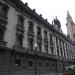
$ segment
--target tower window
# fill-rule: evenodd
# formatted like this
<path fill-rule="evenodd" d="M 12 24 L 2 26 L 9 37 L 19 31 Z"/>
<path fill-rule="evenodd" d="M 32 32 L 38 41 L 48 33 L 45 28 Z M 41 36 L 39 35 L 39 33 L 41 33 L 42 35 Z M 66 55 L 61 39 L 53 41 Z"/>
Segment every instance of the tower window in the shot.
<path fill-rule="evenodd" d="M 75 34 L 73 34 L 74 39 L 75 38 Z"/>

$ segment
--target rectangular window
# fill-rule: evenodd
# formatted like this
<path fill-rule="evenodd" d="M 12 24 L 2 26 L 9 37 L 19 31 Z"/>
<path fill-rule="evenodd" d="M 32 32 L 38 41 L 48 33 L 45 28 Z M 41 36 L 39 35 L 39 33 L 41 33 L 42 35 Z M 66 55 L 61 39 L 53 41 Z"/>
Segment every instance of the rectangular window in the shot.
<path fill-rule="evenodd" d="M 47 54 L 48 52 L 48 44 L 45 44 L 44 47 L 46 51 Z"/>
<path fill-rule="evenodd" d="M 41 27 L 37 26 L 37 35 L 41 35 Z"/>
<path fill-rule="evenodd" d="M 63 46 L 64 58 L 66 56 L 65 53 L 65 48 L 64 43 L 63 41 Z"/>
<path fill-rule="evenodd" d="M 51 68 L 52 70 L 56 70 L 56 63 L 55 62 L 51 62 Z"/>
<path fill-rule="evenodd" d="M 0 15 L 4 16 L 2 17 L 7 17 L 9 7 L 6 5 L 1 3 Z"/>
<path fill-rule="evenodd" d="M 34 25 L 31 21 L 27 22 L 29 23 L 29 27 L 28 31 L 33 32 L 33 25 Z"/>
<path fill-rule="evenodd" d="M 4 32 L 0 29 L 0 39 L 2 42 L 3 38 Z"/>
<path fill-rule="evenodd" d="M 42 67 L 42 62 L 38 62 L 38 67 Z"/>
<path fill-rule="evenodd" d="M 50 41 L 52 41 L 52 34 L 50 34 Z"/>
<path fill-rule="evenodd" d="M 28 62 L 28 66 L 31 67 L 33 67 L 33 61 L 29 60 Z"/>
<path fill-rule="evenodd" d="M 50 34 L 50 48 L 52 55 L 53 53 L 53 43 L 52 34 Z"/>
<path fill-rule="evenodd" d="M 55 67 L 55 65 L 56 64 L 52 63 L 52 67 Z"/>
<path fill-rule="evenodd" d="M 56 38 L 56 42 L 57 52 L 58 57 L 59 55 L 59 47 L 58 42 L 58 38 Z"/>
<path fill-rule="evenodd" d="M 18 15 L 18 24 L 22 26 L 24 25 L 24 17 L 20 15 Z"/>
<path fill-rule="evenodd" d="M 18 47 L 22 47 L 23 43 L 23 39 L 22 35 L 19 35 L 18 33 L 16 40 L 16 46 Z"/>
<path fill-rule="evenodd" d="M 59 40 L 60 48 L 61 56 L 63 56 L 62 48 L 62 44 L 61 40 Z"/>
<path fill-rule="evenodd" d="M 33 38 L 28 38 L 28 48 L 31 50 L 33 50 Z"/>
<path fill-rule="evenodd" d="M 38 50 L 39 51 L 41 52 L 42 46 L 42 45 L 41 41 L 39 41 L 37 42 Z"/>
<path fill-rule="evenodd" d="M 47 61 L 46 66 L 47 67 L 49 67 L 49 63 Z"/>
<path fill-rule="evenodd" d="M 48 31 L 44 30 L 44 38 L 48 39 L 47 38 L 47 32 Z"/>

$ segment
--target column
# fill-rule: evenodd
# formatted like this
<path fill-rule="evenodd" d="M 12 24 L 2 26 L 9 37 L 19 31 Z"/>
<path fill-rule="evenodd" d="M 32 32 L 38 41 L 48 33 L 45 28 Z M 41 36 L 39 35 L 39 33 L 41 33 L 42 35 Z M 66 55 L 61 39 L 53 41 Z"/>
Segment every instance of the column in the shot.
<path fill-rule="evenodd" d="M 33 48 L 35 51 L 35 47 L 34 46 L 36 42 L 37 44 L 37 26 L 39 25 L 35 24 L 34 25 L 33 30 L 34 28 L 33 32 L 34 30 L 34 39 Z"/>
<path fill-rule="evenodd" d="M 54 45 L 55 43 L 54 48 L 55 52 L 54 52 L 56 56 L 57 54 L 57 50 L 56 41 L 56 37 L 54 37 Z"/>
<path fill-rule="evenodd" d="M 50 35 L 48 31 L 46 32 L 48 32 L 47 37 L 48 35 L 48 54 L 51 54 L 50 47 Z"/>
<path fill-rule="evenodd" d="M 25 29 L 23 41 L 23 48 L 24 46 L 27 50 L 28 46 L 28 19 L 25 19 L 24 24 Z"/>
<path fill-rule="evenodd" d="M 58 40 L 59 51 L 59 56 L 61 56 L 60 47 L 59 39 Z"/>

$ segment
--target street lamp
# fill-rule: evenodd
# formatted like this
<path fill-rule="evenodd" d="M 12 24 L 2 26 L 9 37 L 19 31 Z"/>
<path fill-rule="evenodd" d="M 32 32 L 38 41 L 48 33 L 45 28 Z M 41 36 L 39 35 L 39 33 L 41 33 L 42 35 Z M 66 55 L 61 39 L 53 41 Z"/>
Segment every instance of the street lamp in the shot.
<path fill-rule="evenodd" d="M 37 48 L 37 44 L 36 42 L 34 46 L 35 50 L 35 66 L 34 70 L 35 74 L 33 75 L 37 75 L 37 50 L 36 52 Z"/>

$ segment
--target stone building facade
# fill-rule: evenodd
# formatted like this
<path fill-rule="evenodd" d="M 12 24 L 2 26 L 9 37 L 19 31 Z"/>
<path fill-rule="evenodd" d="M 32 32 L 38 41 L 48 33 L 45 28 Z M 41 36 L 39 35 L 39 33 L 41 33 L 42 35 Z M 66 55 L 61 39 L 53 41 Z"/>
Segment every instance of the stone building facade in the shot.
<path fill-rule="evenodd" d="M 0 75 L 63 75 L 64 70 L 66 66 L 73 64 L 75 64 L 75 59 L 74 61 L 75 55 L 75 43 L 64 35 L 61 30 L 61 26 L 60 22 L 56 17 L 54 20 L 51 25 L 46 19 L 45 19 L 41 16 L 43 15 L 38 15 L 34 8 L 33 10 L 29 8 L 27 3 L 24 4 L 24 3 L 19 0 L 0 0 Z M 34 45 L 37 44 L 37 47 Z"/>

